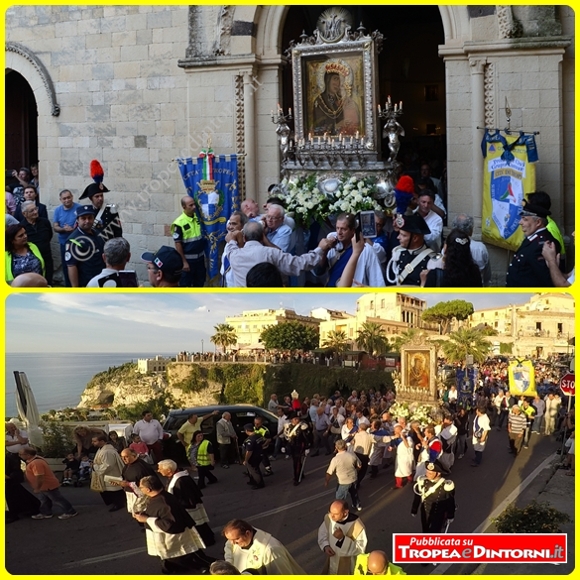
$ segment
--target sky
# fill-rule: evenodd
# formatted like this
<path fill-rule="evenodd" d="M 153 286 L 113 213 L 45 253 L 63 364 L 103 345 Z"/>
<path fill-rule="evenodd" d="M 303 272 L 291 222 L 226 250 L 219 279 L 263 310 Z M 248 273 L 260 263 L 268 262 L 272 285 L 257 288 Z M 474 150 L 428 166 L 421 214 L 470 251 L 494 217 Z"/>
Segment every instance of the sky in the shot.
<path fill-rule="evenodd" d="M 299 314 L 308 315 L 311 309 L 322 307 L 354 313 L 360 292 L 305 292 L 295 293 L 251 292 L 225 293 L 212 291 L 193 293 L 56 293 L 48 292 L 40 294 L 27 293 L 13 294 L 6 299 L 6 352 L 62 353 L 119 352 L 119 353 L 201 351 L 201 339 L 206 352 L 213 347 L 208 338 L 214 334 L 214 326 L 225 322 L 225 317 L 239 315 L 245 310 L 286 308 L 295 310 Z M 431 306 L 443 300 L 462 299 L 473 302 L 475 310 L 510 304 L 523 304 L 533 295 L 486 291 L 479 293 L 451 293 L 439 294 L 412 292 L 408 294 L 422 297 Z"/>

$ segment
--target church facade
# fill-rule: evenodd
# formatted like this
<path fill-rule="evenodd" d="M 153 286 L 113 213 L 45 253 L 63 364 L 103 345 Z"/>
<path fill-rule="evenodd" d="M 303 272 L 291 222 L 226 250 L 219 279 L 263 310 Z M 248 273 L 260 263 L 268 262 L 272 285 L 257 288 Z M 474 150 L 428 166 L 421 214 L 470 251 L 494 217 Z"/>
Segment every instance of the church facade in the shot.
<path fill-rule="evenodd" d="M 285 53 L 289 39 L 297 40 L 303 25 L 311 35 L 315 24 L 312 15 L 326 7 L 270 6 L 11 6 L 6 13 L 7 122 L 6 127 L 7 170 L 40 160 L 41 199 L 51 209 L 57 206 L 60 189 L 71 188 L 76 198 L 89 182 L 89 160 L 97 158 L 105 168 L 106 200 L 119 206 L 123 227 L 134 256 L 170 243 L 169 226 L 181 210 L 179 200 L 185 192 L 175 158 L 197 155 L 210 139 L 216 154 L 238 153 L 241 157 L 239 186 L 243 196 L 265 201 L 268 185 L 280 181 L 280 150 L 270 112 L 279 106 L 292 107 L 291 75 Z M 407 114 L 400 121 L 411 139 L 420 144 L 438 142 L 443 152 L 438 168 L 447 170 L 449 224 L 457 213 L 469 213 L 481 224 L 483 165 L 481 150 L 482 127 L 506 127 L 509 121 L 512 130 L 536 131 L 538 154 L 536 189 L 546 190 L 552 198 L 552 216 L 568 236 L 574 227 L 574 12 L 566 6 L 444 6 L 412 7 L 418 21 L 409 23 L 406 14 L 388 6 L 373 6 L 358 14 L 369 31 L 379 28 L 385 37 L 386 58 L 397 47 L 389 45 L 389 37 L 416 35 L 412 46 L 395 61 L 385 60 L 379 68 L 380 95 L 404 96 Z M 506 251 L 490 247 L 494 268 L 494 285 L 502 285 L 509 260 Z M 436 78 L 422 67 L 428 58 L 439 63 L 441 73 Z M 22 104 L 24 95 L 36 103 L 37 118 Z M 429 54 L 423 54 L 423 39 L 429 39 Z"/>

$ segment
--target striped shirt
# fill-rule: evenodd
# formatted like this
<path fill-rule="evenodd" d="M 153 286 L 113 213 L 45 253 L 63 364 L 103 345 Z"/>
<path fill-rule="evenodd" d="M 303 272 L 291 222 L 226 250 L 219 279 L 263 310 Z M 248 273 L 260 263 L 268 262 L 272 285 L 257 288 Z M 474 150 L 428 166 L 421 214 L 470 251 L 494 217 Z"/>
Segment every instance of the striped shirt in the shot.
<path fill-rule="evenodd" d="M 526 429 L 527 424 L 527 420 L 526 416 L 522 413 L 518 414 L 510 413 L 508 423 L 510 433 L 514 434 L 518 434 L 522 432 Z"/>

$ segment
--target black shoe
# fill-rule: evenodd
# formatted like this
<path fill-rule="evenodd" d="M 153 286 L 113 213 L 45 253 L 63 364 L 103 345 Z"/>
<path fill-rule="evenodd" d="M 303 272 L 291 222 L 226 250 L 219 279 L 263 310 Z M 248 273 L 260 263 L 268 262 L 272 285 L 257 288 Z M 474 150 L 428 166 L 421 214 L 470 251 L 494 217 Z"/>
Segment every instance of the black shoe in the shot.
<path fill-rule="evenodd" d="M 294 486 L 298 486 L 300 483 L 300 481 L 294 481 L 293 484 Z"/>
<path fill-rule="evenodd" d="M 114 512 L 123 509 L 124 506 L 120 505 L 114 505 L 110 507 L 108 511 L 110 512 Z"/>
<path fill-rule="evenodd" d="M 265 485 L 263 484 L 261 485 L 256 485 L 252 486 L 252 489 L 255 490 L 265 488 Z"/>

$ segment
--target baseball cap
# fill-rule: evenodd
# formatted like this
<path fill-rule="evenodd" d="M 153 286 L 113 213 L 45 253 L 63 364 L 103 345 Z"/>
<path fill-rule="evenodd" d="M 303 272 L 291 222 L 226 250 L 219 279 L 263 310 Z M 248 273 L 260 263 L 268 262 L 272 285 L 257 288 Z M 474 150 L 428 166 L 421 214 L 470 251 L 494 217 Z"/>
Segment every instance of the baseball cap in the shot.
<path fill-rule="evenodd" d="M 141 259 L 145 262 L 154 264 L 158 269 L 165 273 L 175 275 L 180 274 L 183 268 L 183 262 L 181 256 L 174 248 L 167 246 L 162 246 L 156 253 L 146 252 L 141 255 Z"/>

